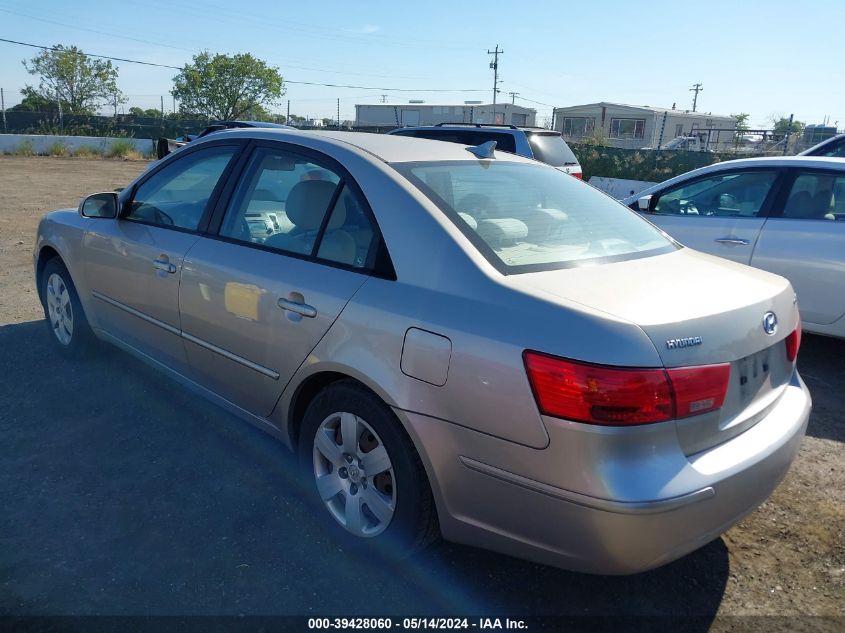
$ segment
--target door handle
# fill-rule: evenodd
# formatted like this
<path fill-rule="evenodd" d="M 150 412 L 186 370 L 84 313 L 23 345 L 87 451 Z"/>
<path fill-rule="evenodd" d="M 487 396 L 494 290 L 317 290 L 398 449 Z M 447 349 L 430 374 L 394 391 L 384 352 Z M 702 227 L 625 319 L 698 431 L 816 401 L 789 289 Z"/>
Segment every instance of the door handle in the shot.
<path fill-rule="evenodd" d="M 748 245 L 751 243 L 747 240 L 739 238 L 734 238 L 727 237 L 723 238 L 718 238 L 713 241 L 723 244 L 740 245 Z"/>
<path fill-rule="evenodd" d="M 304 303 L 282 298 L 278 299 L 278 305 L 281 309 L 295 313 L 307 318 L 314 318 L 317 314 L 317 310 L 312 306 Z"/>
<path fill-rule="evenodd" d="M 166 272 L 170 274 L 174 274 L 178 268 L 170 262 L 168 258 L 153 259 L 153 267 L 158 270 Z"/>

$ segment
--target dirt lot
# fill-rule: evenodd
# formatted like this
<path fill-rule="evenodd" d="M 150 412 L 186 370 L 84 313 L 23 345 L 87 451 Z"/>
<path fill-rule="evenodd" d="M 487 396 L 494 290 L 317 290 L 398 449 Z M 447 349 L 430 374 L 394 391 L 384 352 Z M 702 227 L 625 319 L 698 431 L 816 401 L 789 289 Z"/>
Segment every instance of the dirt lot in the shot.
<path fill-rule="evenodd" d="M 143 169 L 146 163 L 71 159 L 0 157 L 0 464 L 0 614 L 140 614 L 147 613 L 280 614 L 441 613 L 673 615 L 700 615 L 701 628 L 803 629 L 844 627 L 845 619 L 790 618 L 733 620 L 714 616 L 845 616 L 845 341 L 806 336 L 799 364 L 816 404 L 798 460 L 771 500 L 720 539 L 665 568 L 628 578 L 589 577 L 540 566 L 465 547 L 441 544 L 395 569 L 339 553 L 308 514 L 283 449 L 275 441 L 181 389 L 123 354 L 111 352 L 83 367 L 69 363 L 51 353 L 33 285 L 31 253 L 38 219 L 45 210 L 76 205 L 82 194 L 122 186 Z"/>

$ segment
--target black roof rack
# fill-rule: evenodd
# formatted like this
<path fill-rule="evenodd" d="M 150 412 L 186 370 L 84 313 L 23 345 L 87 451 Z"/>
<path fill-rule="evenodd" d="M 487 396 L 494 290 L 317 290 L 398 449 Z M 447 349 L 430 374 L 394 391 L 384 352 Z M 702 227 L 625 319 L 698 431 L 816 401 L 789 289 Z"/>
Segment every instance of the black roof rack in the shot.
<path fill-rule="evenodd" d="M 477 127 L 475 128 L 488 127 L 494 127 L 512 129 L 520 129 L 516 126 L 507 124 L 498 124 L 476 123 L 452 122 L 447 122 L 443 123 L 439 123 L 434 125 L 434 127 L 454 126 Z"/>

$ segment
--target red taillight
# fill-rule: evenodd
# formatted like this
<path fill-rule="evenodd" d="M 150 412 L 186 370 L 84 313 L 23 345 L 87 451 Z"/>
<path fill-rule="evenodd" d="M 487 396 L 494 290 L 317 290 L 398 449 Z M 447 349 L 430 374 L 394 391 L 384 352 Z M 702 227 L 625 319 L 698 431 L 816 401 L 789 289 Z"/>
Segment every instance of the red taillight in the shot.
<path fill-rule="evenodd" d="M 569 174 L 578 179 L 583 179 L 583 173 L 581 172 L 572 172 Z"/>
<path fill-rule="evenodd" d="M 799 323 L 795 330 L 787 336 L 785 340 L 787 356 L 788 361 L 793 362 L 796 360 L 800 346 L 802 334 L 802 330 L 800 320 Z"/>
<path fill-rule="evenodd" d="M 655 369 L 614 368 L 573 361 L 526 350 L 523 356 L 528 376 L 539 408 L 546 415 L 594 424 L 619 426 L 647 424 L 664 421 L 677 417 L 686 417 L 721 408 L 727 390 L 730 368 L 728 364 L 665 370 Z"/>
<path fill-rule="evenodd" d="M 683 418 L 693 416 L 721 408 L 724 402 L 730 375 L 730 364 L 724 364 L 667 369 L 675 398 L 675 418 Z"/>

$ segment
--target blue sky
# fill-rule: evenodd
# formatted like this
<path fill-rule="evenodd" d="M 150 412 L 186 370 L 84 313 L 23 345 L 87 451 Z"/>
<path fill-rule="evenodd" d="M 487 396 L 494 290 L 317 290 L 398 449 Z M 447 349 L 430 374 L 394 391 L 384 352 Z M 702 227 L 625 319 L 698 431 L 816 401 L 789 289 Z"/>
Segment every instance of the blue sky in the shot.
<path fill-rule="evenodd" d="M 722 114 L 749 112 L 752 125 L 767 126 L 770 115 L 791 113 L 807 123 L 821 123 L 826 116 L 845 129 L 845 50 L 838 32 L 845 19 L 845 0 L 696 1 L 606 0 L 602 2 L 498 2 L 383 1 L 333 2 L 290 2 L 263 0 L 235 3 L 218 0 L 146 0 L 142 3 L 98 0 L 0 0 L 0 37 L 39 44 L 76 44 L 87 52 L 181 66 L 197 51 L 250 52 L 278 67 L 287 80 L 409 89 L 413 91 L 346 89 L 288 84 L 286 96 L 295 114 L 335 118 L 337 97 L 341 99 L 341 118 L 354 118 L 354 103 L 375 103 L 386 93 L 389 104 L 424 98 L 428 103 L 458 103 L 470 99 L 491 100 L 492 76 L 486 51 L 498 44 L 506 53 L 500 58 L 501 98 L 510 100 L 509 91 L 521 93 L 516 102 L 537 108 L 541 120 L 552 107 L 600 101 L 691 108 L 693 82 L 703 83 L 698 110 Z M 119 84 L 133 106 L 158 107 L 162 94 L 169 109 L 172 70 L 119 63 Z M 0 84 L 5 90 L 7 108 L 20 100 L 19 89 L 38 80 L 27 74 L 20 61 L 38 51 L 0 42 Z M 451 92 L 425 92 L 435 88 Z"/>

